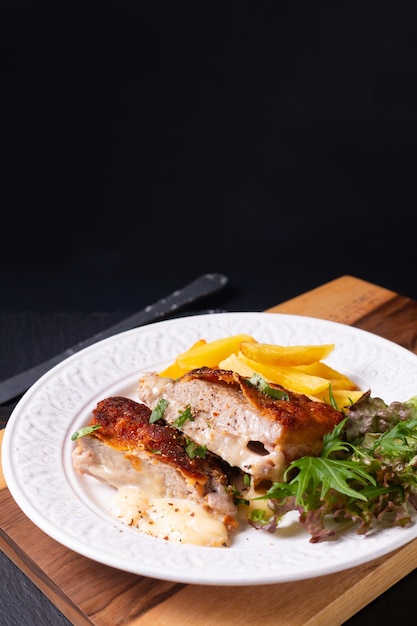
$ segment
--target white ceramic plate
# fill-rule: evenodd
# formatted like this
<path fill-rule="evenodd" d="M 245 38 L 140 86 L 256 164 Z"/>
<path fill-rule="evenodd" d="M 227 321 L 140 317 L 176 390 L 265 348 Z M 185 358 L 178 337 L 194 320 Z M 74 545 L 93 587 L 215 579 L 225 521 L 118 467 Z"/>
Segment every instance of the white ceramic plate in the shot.
<path fill-rule="evenodd" d="M 345 325 L 307 317 L 265 313 L 222 313 L 187 317 L 156 323 L 117 335 L 85 349 L 55 367 L 32 386 L 16 407 L 6 427 L 2 452 L 4 475 L 11 494 L 26 515 L 49 536 L 78 553 L 101 563 L 133 573 L 178 582 L 214 585 L 251 585 L 292 581 L 333 573 L 377 558 L 407 543 L 417 536 L 417 524 L 404 528 L 377 530 L 365 536 L 357 535 L 354 528 L 346 528 L 333 540 L 315 544 L 309 543 L 309 536 L 290 514 L 274 535 L 250 528 L 243 530 L 229 548 L 207 548 L 173 543 L 150 537 L 120 523 L 110 512 L 113 491 L 94 479 L 78 476 L 72 467 L 71 454 L 75 444 L 71 440 L 72 433 L 90 420 L 90 413 L 98 401 L 111 395 L 123 395 L 136 399 L 135 388 L 140 371 L 160 370 L 200 338 L 213 339 L 243 332 L 250 334 L 260 341 L 285 345 L 300 344 L 335 343 L 336 347 L 327 363 L 352 377 L 364 390 L 370 388 L 373 395 L 382 397 L 385 401 L 406 400 L 417 393 L 417 357 L 408 350 L 372 334 Z"/>

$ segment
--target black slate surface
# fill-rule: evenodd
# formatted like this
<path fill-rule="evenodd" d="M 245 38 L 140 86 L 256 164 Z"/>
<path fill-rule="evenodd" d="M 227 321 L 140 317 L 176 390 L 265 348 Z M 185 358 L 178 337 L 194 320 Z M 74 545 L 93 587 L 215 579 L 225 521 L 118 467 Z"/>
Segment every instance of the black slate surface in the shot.
<path fill-rule="evenodd" d="M 70 622 L 63 615 L 46 597 L 14 564 L 4 553 L 0 551 L 0 595 L 1 599 L 0 606 L 0 625 L 5 626 L 70 626 Z"/>

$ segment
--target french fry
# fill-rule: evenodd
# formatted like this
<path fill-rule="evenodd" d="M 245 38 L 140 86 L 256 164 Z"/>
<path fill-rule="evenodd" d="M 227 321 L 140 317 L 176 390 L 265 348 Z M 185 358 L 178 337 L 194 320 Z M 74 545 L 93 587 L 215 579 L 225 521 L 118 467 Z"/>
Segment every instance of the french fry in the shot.
<path fill-rule="evenodd" d="M 241 353 L 250 360 L 272 365 L 283 365 L 287 366 L 300 365 L 306 365 L 321 361 L 329 355 L 335 348 L 334 344 L 294 346 L 283 346 L 279 345 L 255 342 L 242 342 L 239 347 Z"/>
<path fill-rule="evenodd" d="M 329 385 L 329 381 L 325 378 L 305 373 L 293 366 L 280 366 L 272 365 L 250 360 L 242 354 L 238 356 L 245 364 L 253 369 L 257 373 L 261 375 L 269 381 L 280 385 L 290 390 L 312 396 L 316 396 L 325 392 Z"/>
<path fill-rule="evenodd" d="M 184 352 L 178 355 L 173 363 L 160 372 L 159 376 L 168 376 L 175 379 L 196 368 L 209 367 L 234 371 L 242 376 L 249 378 L 255 373 L 260 375 L 268 382 L 276 383 L 291 391 L 305 394 L 313 399 L 330 404 L 336 404 L 340 411 L 356 401 L 364 394 L 349 377 L 321 361 L 335 349 L 335 344 L 286 346 L 257 342 L 251 335 L 237 334 L 210 341 L 200 339 Z"/>
<path fill-rule="evenodd" d="M 289 366 L 286 368 L 276 368 L 278 367 L 251 361 L 241 354 L 232 354 L 219 364 L 219 368 L 231 370 L 245 377 L 250 377 L 256 373 L 260 375 L 269 382 L 274 382 L 291 390 L 312 395 L 312 391 L 319 393 L 324 393 L 328 387 L 329 381 L 323 378 L 306 374 L 294 366 Z"/>
<path fill-rule="evenodd" d="M 187 351 L 187 352 L 191 352 L 197 349 L 201 348 L 201 346 L 206 345 L 207 345 L 207 340 L 203 338 L 196 341 Z"/>
<path fill-rule="evenodd" d="M 178 363 L 177 359 L 163 371 L 159 372 L 159 376 L 164 377 L 170 377 L 176 379 L 180 377 L 188 371 L 188 368 L 181 367 Z M 199 348 L 202 346 L 207 344 L 207 341 L 204 339 L 200 339 L 191 346 L 187 351 L 188 354 L 192 354 L 194 350 Z"/>
<path fill-rule="evenodd" d="M 247 364 L 236 354 L 232 354 L 219 363 L 219 369 L 230 370 L 237 373 L 242 376 L 247 377 L 251 377 L 255 372 L 255 370 Z"/>
<path fill-rule="evenodd" d="M 354 390 L 358 389 L 357 385 L 348 377 L 340 372 L 321 362 L 318 362 L 307 365 L 297 366 L 300 371 L 316 376 L 326 378 L 331 384 L 333 389 L 348 390 Z"/>
<path fill-rule="evenodd" d="M 189 370 L 181 368 L 175 361 L 174 363 L 170 364 L 167 368 L 159 372 L 159 376 L 162 377 L 167 377 L 175 379 L 179 378 L 186 373 Z"/>
<path fill-rule="evenodd" d="M 178 355 L 171 367 L 175 364 L 176 368 L 171 371 L 179 371 L 183 373 L 203 366 L 217 368 L 219 363 L 231 354 L 236 353 L 241 342 L 248 342 L 255 341 L 250 335 L 244 334 L 238 334 L 208 342 L 204 340 L 197 342 L 186 351 Z M 169 367 L 163 372 L 169 371 Z"/>

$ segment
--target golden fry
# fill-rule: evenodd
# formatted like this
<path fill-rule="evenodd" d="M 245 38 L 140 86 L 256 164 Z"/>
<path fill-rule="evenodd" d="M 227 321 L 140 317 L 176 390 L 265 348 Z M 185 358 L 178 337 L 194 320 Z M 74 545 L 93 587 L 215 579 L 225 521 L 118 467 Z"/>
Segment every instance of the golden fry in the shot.
<path fill-rule="evenodd" d="M 208 342 L 204 340 L 197 342 L 186 351 L 178 355 L 174 361 L 179 371 L 186 372 L 203 366 L 217 368 L 220 361 L 221 361 L 231 354 L 237 352 L 240 343 L 254 341 L 252 337 L 246 334 L 238 334 L 218 339 Z"/>
<path fill-rule="evenodd" d="M 242 342 L 239 348 L 242 354 L 253 361 L 259 362 L 272 365 L 283 365 L 287 366 L 311 364 L 320 361 L 328 356 L 335 348 L 334 344 L 296 346 L 283 346 L 279 345 L 255 342 Z"/>
<path fill-rule="evenodd" d="M 208 367 L 230 370 L 248 378 L 257 373 L 267 381 L 278 384 L 291 391 L 305 394 L 316 400 L 336 405 L 341 410 L 357 401 L 364 394 L 349 377 L 321 361 L 335 349 L 335 344 L 295 346 L 284 346 L 257 342 L 251 335 L 237 334 L 211 341 L 200 339 L 184 352 L 178 355 L 173 363 L 160 372 L 160 376 L 167 376 L 176 379 L 195 368 Z"/>
<path fill-rule="evenodd" d="M 162 377 L 170 377 L 174 379 L 178 378 L 189 371 L 189 368 L 185 367 L 181 367 L 176 359 L 175 361 L 164 370 L 158 373 Z M 196 342 L 187 350 L 186 354 L 192 354 L 194 350 L 198 349 L 207 344 L 207 342 L 205 339 L 201 339 Z"/>
<path fill-rule="evenodd" d="M 179 378 L 186 373 L 187 373 L 188 369 L 181 368 L 177 363 L 178 362 L 174 362 L 165 369 L 159 372 L 159 376 L 162 377 L 167 377 L 175 379 Z"/>
<path fill-rule="evenodd" d="M 289 390 L 309 395 L 316 396 L 326 391 L 330 382 L 327 379 L 320 377 L 304 373 L 293 366 L 281 366 L 271 365 L 259 362 L 253 361 L 241 354 L 239 357 L 245 364 L 252 368 L 257 373 L 261 375 L 269 381 L 280 385 Z"/>
<path fill-rule="evenodd" d="M 316 376 L 326 378 L 332 385 L 332 389 L 350 390 L 348 389 L 354 390 L 358 389 L 357 385 L 345 375 L 327 365 L 327 364 L 321 362 L 318 362 L 307 365 L 297 366 L 300 371 Z"/>
<path fill-rule="evenodd" d="M 247 364 L 236 354 L 232 354 L 219 363 L 219 369 L 230 370 L 237 373 L 242 376 L 247 377 L 251 377 L 255 373 L 254 369 Z"/>

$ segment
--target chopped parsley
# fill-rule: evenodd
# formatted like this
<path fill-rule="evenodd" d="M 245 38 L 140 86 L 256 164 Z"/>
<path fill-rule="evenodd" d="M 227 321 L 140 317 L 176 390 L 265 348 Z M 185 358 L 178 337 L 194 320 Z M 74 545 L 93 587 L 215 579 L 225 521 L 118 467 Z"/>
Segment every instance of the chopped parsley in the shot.
<path fill-rule="evenodd" d="M 276 389 L 270 386 L 260 375 L 255 373 L 247 382 L 261 392 L 275 399 L 282 400 L 289 400 L 289 396 L 287 392 L 282 390 Z"/>
<path fill-rule="evenodd" d="M 173 421 L 173 426 L 180 428 L 184 425 L 187 420 L 194 421 L 194 418 L 192 414 L 190 405 L 187 405 L 185 409 L 182 411 L 178 411 L 179 415 L 177 419 Z"/>
<path fill-rule="evenodd" d="M 168 401 L 166 399 L 162 398 L 158 401 L 158 402 L 154 409 L 153 409 L 149 419 L 149 423 L 153 423 L 163 418 L 164 412 L 168 405 Z"/>
<path fill-rule="evenodd" d="M 250 486 L 251 482 L 251 476 L 248 474 L 244 474 L 243 481 L 245 486 Z"/>
<path fill-rule="evenodd" d="M 236 506 L 243 504 L 245 505 L 249 505 L 250 503 L 248 499 L 245 499 L 242 495 L 234 485 L 229 485 L 228 490 L 230 491 L 233 496 L 233 501 Z"/>
<path fill-rule="evenodd" d="M 194 459 L 196 457 L 205 458 L 207 451 L 207 447 L 203 445 L 199 445 L 190 439 L 186 437 L 186 445 L 185 450 L 187 454 L 190 459 Z"/>

